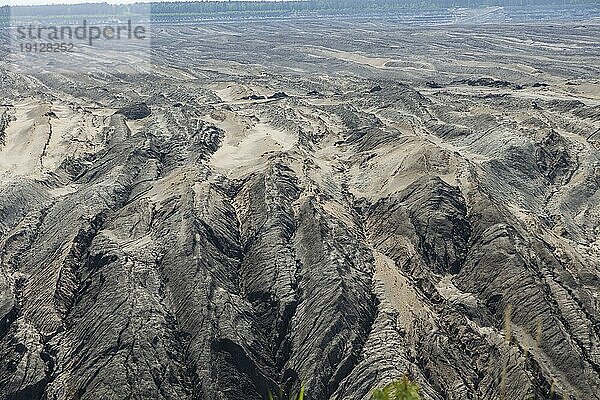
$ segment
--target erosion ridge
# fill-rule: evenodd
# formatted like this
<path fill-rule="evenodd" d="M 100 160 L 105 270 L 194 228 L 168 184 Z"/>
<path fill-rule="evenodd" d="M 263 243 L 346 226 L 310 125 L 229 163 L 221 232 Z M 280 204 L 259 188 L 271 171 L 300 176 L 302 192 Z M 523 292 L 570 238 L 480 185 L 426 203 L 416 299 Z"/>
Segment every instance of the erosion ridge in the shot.
<path fill-rule="evenodd" d="M 406 373 L 420 385 L 423 399 L 552 398 L 599 399 L 600 375 L 599 335 L 600 193 L 598 42 L 600 27 L 590 23 L 585 30 L 571 26 L 477 27 L 475 36 L 459 27 L 402 30 L 392 23 L 315 23 L 310 32 L 289 21 L 264 24 L 208 24 L 202 27 L 164 26 L 154 36 L 153 71 L 121 72 L 122 59 L 106 60 L 96 75 L 37 70 L 27 76 L 2 65 L 0 120 L 0 397 L 8 399 L 261 399 L 270 390 L 296 391 L 304 384 L 307 400 L 369 399 L 372 390 Z"/>

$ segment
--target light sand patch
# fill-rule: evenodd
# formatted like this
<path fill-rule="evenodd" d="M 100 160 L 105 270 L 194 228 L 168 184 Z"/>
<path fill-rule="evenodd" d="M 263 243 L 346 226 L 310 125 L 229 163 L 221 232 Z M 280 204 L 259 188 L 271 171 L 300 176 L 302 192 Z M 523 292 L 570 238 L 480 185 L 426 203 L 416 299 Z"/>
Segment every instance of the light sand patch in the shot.
<path fill-rule="evenodd" d="M 402 141 L 392 145 L 378 148 L 375 153 L 376 157 L 371 154 L 353 155 L 353 159 L 349 161 L 350 190 L 356 197 L 364 197 L 373 201 L 403 189 L 422 176 L 429 175 L 436 175 L 452 184 L 456 184 L 456 178 L 455 163 L 451 161 L 455 157 L 449 149 L 440 148 L 426 137 L 406 136 Z"/>
<path fill-rule="evenodd" d="M 226 83 L 221 83 L 209 86 L 222 101 L 226 102 L 230 102 L 239 100 L 244 97 L 251 95 L 252 93 L 251 89 L 244 85 L 231 82 Z"/>
<path fill-rule="evenodd" d="M 306 103 L 317 106 L 321 106 L 338 105 L 345 104 L 345 102 L 344 101 L 333 98 L 316 98 L 312 99 L 306 99 Z"/>
<path fill-rule="evenodd" d="M 242 105 L 243 104 L 250 104 L 256 102 L 267 102 L 272 100 L 267 98 L 279 90 L 265 86 L 246 84 L 242 84 L 234 82 L 219 82 L 221 83 L 211 84 L 206 87 L 213 91 L 223 102 Z M 265 98 L 257 100 L 247 98 L 253 95 L 262 96 Z"/>
<path fill-rule="evenodd" d="M 48 191 L 48 194 L 53 197 L 61 197 L 70 194 L 74 193 L 80 188 L 76 185 L 73 184 L 62 187 L 55 188 Z"/>
<path fill-rule="evenodd" d="M 374 283 L 375 281 L 375 291 L 382 302 L 383 307 L 388 307 L 394 310 L 398 313 L 397 318 L 398 323 L 408 332 L 412 331 L 413 321 L 418 320 L 428 320 L 433 324 L 432 312 L 426 304 L 420 299 L 411 282 L 398 269 L 392 259 L 379 252 L 374 250 L 375 266 Z"/>
<path fill-rule="evenodd" d="M 101 145 L 102 116 L 106 110 L 98 110 L 98 115 L 76 109 L 65 103 L 55 104 L 30 98 L 15 104 L 13 109 L 9 111 L 15 119 L 9 123 L 6 132 L 6 146 L 0 146 L 0 176 L 19 176 L 40 177 L 49 171 L 54 171 L 59 167 L 66 157 L 79 155 L 83 153 L 97 151 Z"/>
<path fill-rule="evenodd" d="M 309 47 L 307 51 L 310 54 L 337 59 L 350 62 L 366 65 L 377 68 L 385 68 L 386 63 L 393 61 L 389 58 L 375 57 L 371 57 L 363 55 L 356 53 L 341 51 L 333 49 L 314 47 Z"/>
<path fill-rule="evenodd" d="M 50 131 L 50 127 L 48 123 L 49 118 L 46 114 L 51 110 L 49 104 L 41 103 L 34 99 L 28 99 L 16 104 L 14 110 L 12 110 L 15 120 L 10 122 L 6 130 L 5 146 L 0 146 L 0 175 L 4 175 L 9 174 L 15 176 L 39 175 L 42 171 L 42 165 L 40 160 L 46 146 Z"/>
<path fill-rule="evenodd" d="M 455 63 L 459 65 L 467 67 L 476 68 L 488 68 L 492 69 L 499 68 L 517 71 L 529 74 L 536 74 L 541 72 L 536 68 L 528 65 L 515 63 L 513 64 L 509 64 L 499 65 L 496 63 L 481 61 L 460 60 Z"/>
<path fill-rule="evenodd" d="M 409 69 L 421 71 L 422 70 L 433 71 L 437 70 L 433 64 L 422 61 L 418 61 L 390 58 L 370 56 L 358 53 L 320 47 L 310 46 L 306 46 L 308 54 L 315 56 L 322 57 L 332 58 L 344 61 L 368 66 L 380 69 Z"/>
<path fill-rule="evenodd" d="M 289 150 L 297 141 L 297 137 L 289 133 L 276 129 L 264 122 L 258 122 L 254 120 L 237 116 L 230 112 L 226 112 L 218 116 L 214 115 L 206 119 L 225 131 L 225 137 L 221 146 L 212 156 L 211 163 L 217 171 L 227 176 L 242 176 L 264 165 L 263 156 L 269 153 Z"/>
<path fill-rule="evenodd" d="M 597 101 L 593 104 L 600 104 L 600 82 L 578 82 L 577 80 L 575 85 L 562 85 L 563 90 L 569 93 L 578 98 L 583 98 Z"/>
<path fill-rule="evenodd" d="M 198 78 L 192 74 L 180 68 L 175 67 L 171 66 L 162 66 L 160 67 L 154 67 L 153 70 L 155 73 L 158 72 L 163 76 L 172 78 L 184 81 L 188 81 L 197 80 Z M 203 76 L 207 76 L 204 73 L 199 73 Z"/>
<path fill-rule="evenodd" d="M 435 287 L 439 294 L 448 301 L 454 303 L 459 303 L 467 305 L 476 308 L 478 305 L 477 300 L 473 294 L 463 292 L 455 286 L 452 280 L 452 275 L 445 275 L 440 281 L 436 283 Z"/>

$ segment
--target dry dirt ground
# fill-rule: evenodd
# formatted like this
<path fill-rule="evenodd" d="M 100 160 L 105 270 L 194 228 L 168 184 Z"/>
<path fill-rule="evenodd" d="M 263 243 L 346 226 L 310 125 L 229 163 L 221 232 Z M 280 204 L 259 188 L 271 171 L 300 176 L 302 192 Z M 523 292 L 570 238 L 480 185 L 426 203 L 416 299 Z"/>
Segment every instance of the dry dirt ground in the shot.
<path fill-rule="evenodd" d="M 79 49 L 64 65 L 38 60 L 26 66 L 12 58 L 0 63 L 0 396 L 7 399 L 260 399 L 269 390 L 297 390 L 303 383 L 309 400 L 369 399 L 373 389 L 406 374 L 420 384 L 423 399 L 546 399 L 551 398 L 600 399 L 600 27 L 597 23 L 413 27 L 384 22 L 304 21 L 155 26 L 150 46 Z M 119 112 L 122 107 L 144 103 L 151 115 L 134 120 Z"/>

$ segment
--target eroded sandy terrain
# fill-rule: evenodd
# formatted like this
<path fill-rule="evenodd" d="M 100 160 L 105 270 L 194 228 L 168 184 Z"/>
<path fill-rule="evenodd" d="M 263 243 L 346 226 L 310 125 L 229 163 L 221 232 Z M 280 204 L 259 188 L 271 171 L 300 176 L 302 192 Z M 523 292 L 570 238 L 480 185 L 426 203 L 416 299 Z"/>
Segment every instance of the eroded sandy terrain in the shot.
<path fill-rule="evenodd" d="M 385 22 L 316 21 L 157 26 L 151 47 L 132 48 L 128 55 L 85 49 L 72 63 L 99 63 L 94 73 L 77 74 L 54 69 L 21 71 L 8 63 L 1 64 L 0 149 L 0 393 L 10 398 L 87 399 L 111 398 L 218 399 L 262 398 L 268 389 L 306 387 L 307 399 L 369 399 L 372 389 L 407 373 L 421 385 L 424 399 L 552 398 L 551 392 L 577 399 L 597 399 L 600 382 L 600 192 L 600 27 L 596 24 L 408 28 Z M 133 121 L 118 112 L 123 106 L 147 103 L 152 114 Z"/>

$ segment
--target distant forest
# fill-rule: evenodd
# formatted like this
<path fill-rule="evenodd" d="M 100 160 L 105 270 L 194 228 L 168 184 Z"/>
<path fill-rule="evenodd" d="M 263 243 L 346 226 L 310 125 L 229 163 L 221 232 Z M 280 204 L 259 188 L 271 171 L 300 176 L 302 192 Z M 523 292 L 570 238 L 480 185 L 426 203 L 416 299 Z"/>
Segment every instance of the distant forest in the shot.
<path fill-rule="evenodd" d="M 88 15 L 99 16 L 154 15 L 158 16 L 181 15 L 223 16 L 229 14 L 234 15 L 263 16 L 267 15 L 318 14 L 354 14 L 364 12 L 381 12 L 405 9 L 432 9 L 462 7 L 495 6 L 528 6 L 593 4 L 598 5 L 600 0 L 304 0 L 298 1 L 205 1 L 183 2 L 141 3 L 125 5 L 114 5 L 105 3 L 66 5 L 0 7 L 0 16 L 4 15 L 36 17 L 49 16 L 84 16 Z"/>

